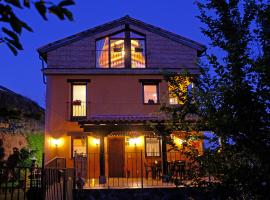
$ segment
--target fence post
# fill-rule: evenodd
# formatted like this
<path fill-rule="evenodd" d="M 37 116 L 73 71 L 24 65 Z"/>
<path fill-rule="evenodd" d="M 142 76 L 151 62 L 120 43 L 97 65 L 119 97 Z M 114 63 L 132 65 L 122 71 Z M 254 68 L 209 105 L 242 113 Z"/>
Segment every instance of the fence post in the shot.
<path fill-rule="evenodd" d="M 143 157 L 142 159 L 143 153 L 141 149 L 141 186 L 143 189 Z"/>
<path fill-rule="evenodd" d="M 66 167 L 63 171 L 63 200 L 64 200 L 68 199 L 65 197 L 67 197 L 66 192 L 67 194 L 67 171 Z"/>
<path fill-rule="evenodd" d="M 76 189 L 76 152 L 73 158 L 73 166 L 74 170 L 72 171 L 74 172 L 73 179 L 73 189 Z"/>
<path fill-rule="evenodd" d="M 46 192 L 45 188 L 46 190 L 45 179 L 45 153 L 43 153 L 42 156 L 42 161 L 41 176 L 41 185 L 42 195 L 42 199 L 45 200 L 46 196 Z"/>

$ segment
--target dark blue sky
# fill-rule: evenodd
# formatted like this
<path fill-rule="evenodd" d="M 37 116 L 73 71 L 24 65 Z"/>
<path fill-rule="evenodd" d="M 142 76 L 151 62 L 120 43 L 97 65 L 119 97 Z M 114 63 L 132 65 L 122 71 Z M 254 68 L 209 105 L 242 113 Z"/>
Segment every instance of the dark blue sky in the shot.
<path fill-rule="evenodd" d="M 5 45 L 0 45 L 0 84 L 37 102 L 44 107 L 45 105 L 45 86 L 42 81 L 41 64 L 36 49 L 39 47 L 51 42 L 87 29 L 121 17 L 128 14 L 130 16 L 181 35 L 202 43 L 207 45 L 207 40 L 200 31 L 201 24 L 196 17 L 199 13 L 197 8 L 194 4 L 193 0 L 138 0 L 134 1 L 124 0 L 77 0 L 76 5 L 71 8 L 74 15 L 75 20 L 72 22 L 58 20 L 54 17 L 50 17 L 49 21 L 44 22 L 35 10 L 30 11 L 26 10 L 19 15 L 34 29 L 34 33 L 23 32 L 21 39 L 25 50 L 18 53 L 20 54 L 16 57 L 9 51 Z"/>

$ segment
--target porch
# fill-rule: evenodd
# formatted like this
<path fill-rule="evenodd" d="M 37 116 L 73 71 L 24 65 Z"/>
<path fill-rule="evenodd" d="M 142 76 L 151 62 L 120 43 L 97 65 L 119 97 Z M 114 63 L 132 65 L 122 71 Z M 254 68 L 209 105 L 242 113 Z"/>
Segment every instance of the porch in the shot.
<path fill-rule="evenodd" d="M 183 146 L 184 138 L 183 134 L 175 132 L 170 135 L 179 149 L 167 151 L 172 148 L 164 141 L 165 137 L 161 133 L 164 121 L 161 117 L 123 116 L 97 116 L 86 120 L 82 120 L 78 122 L 80 126 L 84 131 L 84 136 L 80 136 L 72 140 L 73 165 L 75 169 L 77 177 L 81 177 L 85 179 L 85 187 L 90 189 L 115 188 L 141 188 L 164 187 L 174 187 L 182 185 L 189 184 L 193 172 L 199 172 L 198 165 L 189 161 L 185 154 Z M 202 153 L 202 141 L 193 141 L 199 153 Z M 155 123 L 160 126 L 159 133 L 153 131 L 153 129 L 148 123 Z M 77 146 L 73 146 L 76 142 Z"/>

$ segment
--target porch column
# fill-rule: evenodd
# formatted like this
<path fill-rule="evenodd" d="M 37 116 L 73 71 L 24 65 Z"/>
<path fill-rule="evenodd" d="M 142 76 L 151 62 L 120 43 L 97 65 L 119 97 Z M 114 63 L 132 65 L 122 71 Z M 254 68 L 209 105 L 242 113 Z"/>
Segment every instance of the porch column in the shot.
<path fill-rule="evenodd" d="M 163 174 L 167 174 L 168 170 L 166 169 L 168 168 L 167 163 L 167 151 L 166 140 L 166 136 L 163 135 L 162 138 L 162 170 L 163 168 L 162 172 Z"/>
<path fill-rule="evenodd" d="M 101 135 L 100 138 L 100 176 L 105 176 L 105 154 L 104 139 L 104 135 Z"/>

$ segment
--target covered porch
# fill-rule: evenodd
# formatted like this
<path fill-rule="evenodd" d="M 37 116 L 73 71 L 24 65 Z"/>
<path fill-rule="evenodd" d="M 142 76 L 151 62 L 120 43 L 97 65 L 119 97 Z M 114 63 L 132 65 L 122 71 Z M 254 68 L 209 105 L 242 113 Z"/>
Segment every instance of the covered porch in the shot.
<path fill-rule="evenodd" d="M 88 132 L 87 140 L 88 148 L 92 148 L 87 153 L 75 152 L 74 157 L 74 164 L 77 176 L 81 176 L 86 178 L 86 188 L 127 188 L 156 187 L 174 187 L 183 183 L 184 180 L 187 181 L 191 169 L 190 164 L 181 148 L 182 142 L 180 137 L 174 136 L 175 143 L 180 146 L 178 151 L 167 151 L 167 146 L 160 133 L 154 132 L 149 122 L 159 124 L 161 127 L 164 120 L 156 117 L 125 117 L 121 116 L 107 117 L 102 116 L 78 122 L 86 134 Z"/>

